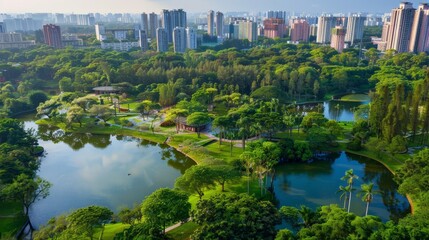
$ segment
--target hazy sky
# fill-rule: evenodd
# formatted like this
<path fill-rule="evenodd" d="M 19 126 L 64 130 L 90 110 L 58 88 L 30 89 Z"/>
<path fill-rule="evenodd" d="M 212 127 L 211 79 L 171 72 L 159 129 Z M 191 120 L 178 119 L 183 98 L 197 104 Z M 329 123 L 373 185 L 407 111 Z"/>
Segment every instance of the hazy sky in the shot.
<path fill-rule="evenodd" d="M 115 12 L 119 13 L 124 12 L 136 13 L 143 12 L 158 12 L 162 9 L 167 9 L 182 8 L 188 12 L 204 12 L 210 9 L 217 11 L 246 11 L 255 12 L 271 10 L 281 10 L 312 13 L 318 13 L 327 12 L 332 13 L 345 12 L 364 12 L 377 13 L 390 12 L 391 9 L 398 6 L 401 1 L 391 0 L 257 0 L 158 0 L 0 0 L 0 13 L 4 12 L 8 13 L 41 12 L 56 13 L 54 12 L 71 13 L 79 13 L 98 12 L 102 13 Z M 411 0 L 415 8 L 421 0 Z"/>

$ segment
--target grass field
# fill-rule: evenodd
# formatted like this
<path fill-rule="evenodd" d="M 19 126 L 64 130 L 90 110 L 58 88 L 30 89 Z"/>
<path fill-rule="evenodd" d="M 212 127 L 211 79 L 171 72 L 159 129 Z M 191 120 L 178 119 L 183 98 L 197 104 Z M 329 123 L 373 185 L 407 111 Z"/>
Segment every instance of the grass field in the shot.
<path fill-rule="evenodd" d="M 340 100 L 342 101 L 359 102 L 369 101 L 370 99 L 368 95 L 364 94 L 352 94 L 348 95 L 342 96 Z"/>
<path fill-rule="evenodd" d="M 24 216 L 23 212 L 23 208 L 21 204 L 17 202 L 0 202 L 0 235 L 2 240 L 4 236 L 5 237 L 14 236 L 14 235 L 23 225 L 26 221 L 28 219 Z"/>

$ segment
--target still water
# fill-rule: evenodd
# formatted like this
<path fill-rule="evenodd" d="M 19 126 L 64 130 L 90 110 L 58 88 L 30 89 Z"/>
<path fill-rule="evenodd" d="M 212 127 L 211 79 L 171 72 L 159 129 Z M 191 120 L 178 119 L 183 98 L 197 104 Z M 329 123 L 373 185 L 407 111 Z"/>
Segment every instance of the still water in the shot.
<path fill-rule="evenodd" d="M 134 204 L 141 203 L 144 198 L 159 188 L 166 187 L 172 188 L 176 178 L 183 174 L 186 169 L 195 164 L 193 161 L 166 145 L 158 144 L 127 137 L 104 135 L 80 134 L 65 133 L 55 129 L 36 125 L 32 122 L 26 122 L 26 127 L 31 127 L 38 130 L 40 137 L 39 144 L 45 148 L 47 154 L 43 159 L 38 175 L 53 184 L 48 197 L 35 203 L 31 208 L 30 217 L 32 222 L 36 227 L 44 224 L 52 217 L 73 211 L 75 209 L 91 205 L 98 205 L 107 207 L 116 212 L 122 207 L 133 207 Z"/>
<path fill-rule="evenodd" d="M 354 181 L 354 189 L 357 189 L 352 194 L 352 200 L 351 211 L 360 216 L 364 216 L 366 204 L 362 201 L 360 196 L 356 196 L 359 192 L 361 184 L 372 182 L 374 183 L 374 190 L 382 192 L 379 194 L 375 194 L 374 198 L 370 205 L 369 214 L 378 216 L 384 221 L 400 218 L 410 212 L 410 206 L 406 198 L 397 192 L 397 185 L 393 180 L 393 176 L 388 169 L 376 161 L 355 155 L 345 153 L 346 152 L 334 153 L 322 160 L 318 160 L 311 163 L 285 163 L 276 168 L 276 177 L 274 183 L 274 190 L 280 206 L 286 205 L 300 208 L 301 205 L 305 205 L 314 209 L 322 205 L 337 204 L 342 207 L 344 202 L 340 198 L 340 193 L 337 193 L 340 185 L 346 186 L 346 182 L 341 180 L 346 170 L 353 169 L 355 174 L 360 178 Z"/>
<path fill-rule="evenodd" d="M 353 121 L 355 120 L 353 110 L 357 107 L 363 104 L 368 104 L 369 102 L 370 101 L 362 102 L 358 102 L 336 101 L 328 101 L 323 103 L 323 113 L 325 117 L 326 118 L 331 120 L 342 121 Z"/>

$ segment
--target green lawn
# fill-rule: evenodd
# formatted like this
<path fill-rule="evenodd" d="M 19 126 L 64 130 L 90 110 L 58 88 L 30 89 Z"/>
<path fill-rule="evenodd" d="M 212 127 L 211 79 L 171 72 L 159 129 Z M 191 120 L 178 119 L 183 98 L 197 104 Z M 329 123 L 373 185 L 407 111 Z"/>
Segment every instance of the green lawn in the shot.
<path fill-rule="evenodd" d="M 128 228 L 131 225 L 119 223 L 113 223 L 111 224 L 106 224 L 104 229 L 103 236 L 102 240 L 113 240 L 115 235 L 123 231 Z M 100 228 L 95 231 L 94 236 L 93 234 L 94 239 L 99 239 L 101 232 L 101 228 Z"/>
<path fill-rule="evenodd" d="M 28 219 L 24 216 L 22 216 L 18 217 L 8 218 L 0 217 L 0 235 L 1 237 L 14 236 L 21 228 L 26 221 Z"/>
<path fill-rule="evenodd" d="M 369 101 L 370 99 L 368 95 L 364 94 L 349 94 L 351 95 L 346 95 L 341 98 L 341 101 L 360 102 Z"/>
<path fill-rule="evenodd" d="M 181 226 L 171 231 L 166 234 L 169 239 L 178 240 L 183 240 L 190 239 L 189 236 L 197 229 L 198 225 L 195 223 L 191 221 L 181 225 Z"/>

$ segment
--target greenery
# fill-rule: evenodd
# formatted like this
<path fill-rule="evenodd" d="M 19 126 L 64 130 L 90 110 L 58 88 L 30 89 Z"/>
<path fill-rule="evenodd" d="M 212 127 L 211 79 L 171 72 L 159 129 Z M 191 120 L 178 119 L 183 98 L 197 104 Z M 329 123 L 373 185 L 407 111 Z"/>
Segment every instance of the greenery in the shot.
<path fill-rule="evenodd" d="M 47 196 L 50 184 L 36 176 L 41 161 L 34 155 L 38 151 L 37 140 L 32 131 L 25 131 L 20 122 L 6 118 L 32 109 L 45 118 L 37 122 L 42 125 L 55 125 L 67 133 L 55 140 L 69 142 L 73 139 L 72 132 L 83 133 L 127 135 L 169 144 L 195 160 L 200 165 L 192 167 L 176 180 L 175 187 L 193 195 L 188 196 L 175 190 L 160 189 L 144 201 L 141 211 L 126 209 L 117 214 L 124 225 L 111 227 L 123 232 L 117 235 L 118 239 L 126 239 L 126 235 L 164 238 L 162 231 L 167 224 L 182 220 L 189 212 L 188 200 L 194 208 L 195 224 L 184 231 L 188 234 L 195 228 L 194 238 L 270 238 L 325 239 L 424 239 L 428 236 L 427 211 L 427 152 L 425 148 L 429 143 L 429 75 L 427 69 L 429 57 L 426 53 L 414 54 L 388 51 L 382 56 L 370 43 L 369 36 L 380 35 L 380 27 L 365 28 L 362 44 L 368 49 L 361 58 L 358 49 L 350 48 L 340 53 L 329 47 L 312 44 L 288 44 L 282 39 L 259 39 L 252 48 L 249 42 L 230 40 L 214 48 L 202 48 L 181 54 L 132 51 L 120 52 L 92 48 L 82 49 L 55 49 L 43 46 L 25 50 L 2 50 L 0 64 L 6 81 L 0 84 L 0 174 L 2 210 L 4 201 L 19 201 L 28 209 L 33 202 Z M 353 171 L 348 171 L 345 176 L 346 184 L 339 189 L 347 212 L 336 206 L 323 206 L 315 211 L 304 206 L 299 209 L 289 207 L 281 208 L 280 214 L 294 229 L 276 231 L 273 227 L 278 221 L 278 213 L 273 206 L 248 196 L 233 193 L 248 193 L 263 199 L 272 199 L 275 164 L 310 160 L 319 152 L 342 149 L 379 160 L 395 173 L 400 192 L 412 196 L 416 213 L 396 222 L 381 223 L 375 216 L 358 217 L 349 212 L 350 202 L 357 199 L 351 195 L 355 188 Z M 110 210 L 100 207 L 87 207 L 66 216 L 55 218 L 39 231 L 40 238 L 72 238 L 82 234 L 90 238 L 103 236 L 105 222 L 111 218 Z M 329 96 L 339 96 L 351 92 L 370 92 L 366 94 L 343 95 L 342 101 L 359 101 L 371 99 L 371 104 L 353 109 L 357 120 L 354 124 L 337 122 L 323 117 L 321 106 L 298 103 L 319 101 Z M 91 89 L 97 86 L 115 86 L 119 93 L 94 96 Z M 371 182 L 361 186 L 361 198 L 370 206 L 373 193 Z M 162 211 L 175 212 L 163 200 L 172 196 L 173 200 L 180 200 L 181 213 L 173 216 Z M 218 140 L 201 133 L 199 127 L 212 121 L 212 129 Z M 178 123 L 185 119 L 188 124 L 197 128 L 197 134 L 184 133 Z M 10 219 L 0 218 L 0 225 L 11 231 L 20 227 L 10 227 Z M 210 219 L 201 212 L 214 210 L 216 214 Z M 250 217 L 250 213 L 254 214 L 245 226 L 239 222 Z M 409 160 L 408 152 L 417 150 L 415 154 Z M 155 197 L 162 192 L 168 197 Z"/>

